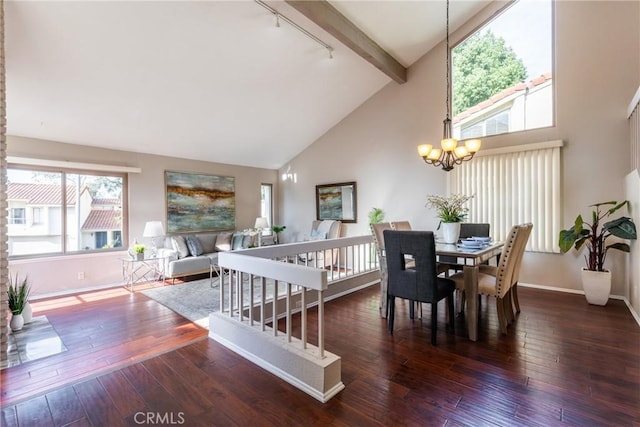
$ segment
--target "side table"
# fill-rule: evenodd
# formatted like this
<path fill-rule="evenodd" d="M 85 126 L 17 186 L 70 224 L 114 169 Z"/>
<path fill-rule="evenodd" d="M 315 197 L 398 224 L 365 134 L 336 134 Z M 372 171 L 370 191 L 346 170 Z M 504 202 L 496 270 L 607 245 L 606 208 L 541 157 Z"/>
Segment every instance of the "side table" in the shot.
<path fill-rule="evenodd" d="M 164 280 L 165 274 L 164 270 L 165 258 L 156 256 L 157 257 L 148 257 L 143 259 L 123 258 L 121 259 L 122 265 L 122 273 L 125 284 L 129 286 L 130 292 L 133 292 L 133 285 L 137 283 L 155 281 L 153 282 Z"/>

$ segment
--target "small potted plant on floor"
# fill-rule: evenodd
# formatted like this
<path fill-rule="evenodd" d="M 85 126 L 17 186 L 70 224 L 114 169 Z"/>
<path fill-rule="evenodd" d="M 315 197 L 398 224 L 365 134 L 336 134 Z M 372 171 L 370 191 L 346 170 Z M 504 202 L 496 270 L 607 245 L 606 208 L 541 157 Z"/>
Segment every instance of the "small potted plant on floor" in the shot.
<path fill-rule="evenodd" d="M 567 230 L 561 230 L 559 236 L 559 245 L 562 252 L 566 253 L 572 246 L 579 252 L 585 245 L 587 249 L 586 262 L 586 268 L 582 268 L 582 281 L 586 299 L 590 304 L 601 305 L 606 305 L 608 300 L 611 286 L 611 272 L 603 267 L 608 249 L 615 249 L 625 252 L 630 252 L 630 245 L 620 241 L 607 245 L 607 239 L 613 236 L 626 240 L 638 238 L 635 226 L 631 218 L 623 216 L 604 222 L 612 216 L 615 212 L 624 207 L 630 207 L 627 200 L 621 202 L 613 201 L 599 203 L 589 206 L 595 208 L 592 212 L 590 223 L 584 221 L 581 215 L 577 216 L 573 226 Z"/>
<path fill-rule="evenodd" d="M 22 314 L 26 304 L 27 304 L 30 291 L 30 286 L 26 275 L 23 280 L 20 280 L 18 274 L 16 273 L 15 277 L 9 276 L 9 284 L 7 292 L 8 294 L 8 303 L 12 316 L 10 323 L 10 326 L 13 331 L 21 330 L 24 325 L 24 318 Z"/>

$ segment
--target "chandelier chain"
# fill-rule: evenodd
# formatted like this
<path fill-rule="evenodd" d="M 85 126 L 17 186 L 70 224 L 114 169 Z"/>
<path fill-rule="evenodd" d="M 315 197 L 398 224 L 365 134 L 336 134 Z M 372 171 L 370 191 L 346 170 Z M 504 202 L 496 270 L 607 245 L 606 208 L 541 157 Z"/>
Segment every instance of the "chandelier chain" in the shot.
<path fill-rule="evenodd" d="M 450 117 L 450 90 L 451 92 L 450 83 L 450 59 L 449 36 L 449 0 L 447 0 L 446 5 L 446 92 L 446 99 L 447 119 L 451 118 Z"/>

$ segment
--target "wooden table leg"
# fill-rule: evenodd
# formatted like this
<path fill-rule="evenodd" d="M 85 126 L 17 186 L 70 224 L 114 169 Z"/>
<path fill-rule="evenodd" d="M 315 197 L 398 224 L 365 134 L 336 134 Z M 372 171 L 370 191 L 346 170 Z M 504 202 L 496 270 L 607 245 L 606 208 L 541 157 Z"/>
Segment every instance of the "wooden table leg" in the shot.
<path fill-rule="evenodd" d="M 466 315 L 467 329 L 469 339 L 473 341 L 477 341 L 478 329 L 478 278 L 479 266 L 471 266 L 465 265 L 463 271 L 467 311 Z"/>
<path fill-rule="evenodd" d="M 380 316 L 383 318 L 387 318 L 388 307 L 387 306 L 387 295 L 388 279 L 387 275 L 386 266 L 380 268 L 381 275 L 380 286 L 380 304 L 379 302 Z"/>

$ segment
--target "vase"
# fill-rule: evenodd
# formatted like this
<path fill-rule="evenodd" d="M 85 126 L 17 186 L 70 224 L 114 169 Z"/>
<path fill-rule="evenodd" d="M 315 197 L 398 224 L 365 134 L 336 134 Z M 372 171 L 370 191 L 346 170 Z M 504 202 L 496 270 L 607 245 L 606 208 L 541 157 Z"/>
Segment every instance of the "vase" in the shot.
<path fill-rule="evenodd" d="M 611 286 L 611 271 L 594 271 L 583 268 L 581 273 L 583 288 L 588 303 L 590 304 L 603 306 L 607 304 L 609 298 Z"/>
<path fill-rule="evenodd" d="M 443 242 L 447 244 L 453 244 L 457 243 L 459 238 L 460 232 L 460 224 L 462 224 L 458 222 L 452 223 L 443 222 L 442 224 L 441 222 L 442 238 Z"/>
<path fill-rule="evenodd" d="M 32 321 L 33 317 L 33 311 L 31 306 L 29 302 L 27 301 L 24 306 L 23 308 L 22 315 L 24 320 L 24 324 L 28 324 Z"/>
<path fill-rule="evenodd" d="M 22 329 L 24 325 L 24 319 L 22 315 L 23 314 L 13 314 L 10 323 L 10 327 L 12 331 L 18 331 Z"/>
<path fill-rule="evenodd" d="M 135 253 L 135 258 L 137 261 L 141 261 L 144 260 L 144 253 Z"/>

